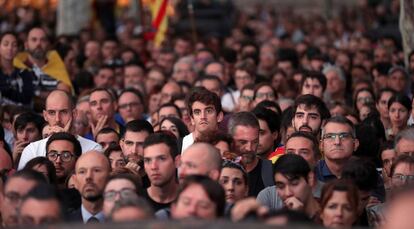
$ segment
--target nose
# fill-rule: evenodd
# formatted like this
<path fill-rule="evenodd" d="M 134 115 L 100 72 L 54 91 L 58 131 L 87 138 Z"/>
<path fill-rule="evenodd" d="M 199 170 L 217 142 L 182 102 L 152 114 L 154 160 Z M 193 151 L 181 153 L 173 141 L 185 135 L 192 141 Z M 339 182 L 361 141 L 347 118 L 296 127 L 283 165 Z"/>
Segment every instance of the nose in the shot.
<path fill-rule="evenodd" d="M 201 114 L 201 118 L 206 119 L 207 115 L 205 111 L 202 111 Z"/>
<path fill-rule="evenodd" d="M 245 147 L 245 151 L 249 152 L 253 151 L 253 145 L 250 141 L 249 143 L 247 143 Z"/>
<path fill-rule="evenodd" d="M 302 121 L 303 124 L 308 124 L 308 117 L 309 116 L 305 115 Z"/>
<path fill-rule="evenodd" d="M 151 171 L 152 170 L 158 170 L 158 163 L 156 161 L 152 161 L 150 164 Z"/>
<path fill-rule="evenodd" d="M 293 193 L 289 186 L 286 186 L 285 191 L 286 197 L 290 197 L 293 196 Z"/>
<path fill-rule="evenodd" d="M 336 208 L 335 215 L 335 216 L 340 217 L 344 214 L 345 209 L 343 208 L 338 208 L 337 210 Z"/>
<path fill-rule="evenodd" d="M 234 185 L 235 187 L 234 182 L 228 182 L 227 187 L 226 187 L 228 191 L 233 191 L 234 189 Z"/>
<path fill-rule="evenodd" d="M 339 137 L 340 136 L 335 136 L 335 144 L 339 145 L 340 143 L 341 145 L 341 141 Z"/>
<path fill-rule="evenodd" d="M 56 116 L 55 120 L 56 118 L 56 123 L 60 123 L 61 119 L 61 117 L 60 112 L 57 112 Z"/>
<path fill-rule="evenodd" d="M 196 203 L 193 203 L 189 205 L 187 211 L 187 212 L 189 215 L 190 216 L 196 216 L 197 208 Z"/>
<path fill-rule="evenodd" d="M 58 156 L 57 157 L 55 161 L 57 163 L 61 163 L 62 161 L 61 160 L 61 156 L 60 155 Z"/>
<path fill-rule="evenodd" d="M 87 170 L 86 174 L 86 178 L 87 180 L 91 180 L 93 176 L 93 174 L 91 170 Z"/>

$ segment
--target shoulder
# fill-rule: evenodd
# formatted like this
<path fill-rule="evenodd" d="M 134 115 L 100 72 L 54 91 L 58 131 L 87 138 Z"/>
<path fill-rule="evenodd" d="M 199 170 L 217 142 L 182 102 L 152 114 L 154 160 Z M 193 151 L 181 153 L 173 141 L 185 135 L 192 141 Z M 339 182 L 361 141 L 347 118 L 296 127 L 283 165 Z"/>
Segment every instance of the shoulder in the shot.
<path fill-rule="evenodd" d="M 102 150 L 102 146 L 94 141 L 88 139 L 81 136 L 77 136 L 77 138 L 82 148 L 82 152 L 85 152 L 91 150 Z"/>
<path fill-rule="evenodd" d="M 67 214 L 65 218 L 66 218 L 66 221 L 71 222 L 77 222 L 82 221 L 82 217 L 81 208 L 79 208 L 75 210 L 74 211 Z"/>

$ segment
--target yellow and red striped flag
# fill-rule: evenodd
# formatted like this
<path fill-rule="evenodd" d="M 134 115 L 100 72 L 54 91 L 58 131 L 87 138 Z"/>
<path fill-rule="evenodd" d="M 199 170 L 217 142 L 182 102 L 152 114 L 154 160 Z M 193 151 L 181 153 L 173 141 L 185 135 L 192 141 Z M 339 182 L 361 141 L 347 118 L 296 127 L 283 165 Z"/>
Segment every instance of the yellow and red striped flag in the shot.
<path fill-rule="evenodd" d="M 151 24 L 152 30 L 146 37 L 149 39 L 154 40 L 154 42 L 155 46 L 159 47 L 162 43 L 165 38 L 168 27 L 168 17 L 167 12 L 169 5 L 169 0 L 150 0 L 148 5 L 150 8 L 152 16 L 152 22 Z"/>

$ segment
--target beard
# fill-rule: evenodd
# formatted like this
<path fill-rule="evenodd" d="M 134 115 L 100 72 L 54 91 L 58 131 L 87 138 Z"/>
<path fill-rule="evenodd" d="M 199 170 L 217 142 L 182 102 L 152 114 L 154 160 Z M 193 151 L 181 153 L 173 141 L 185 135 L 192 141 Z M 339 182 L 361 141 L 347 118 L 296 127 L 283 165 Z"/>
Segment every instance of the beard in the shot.
<path fill-rule="evenodd" d="M 241 153 L 242 158 L 242 162 L 245 164 L 250 164 L 254 162 L 256 155 L 256 153 L 254 152 L 245 152 Z"/>
<path fill-rule="evenodd" d="M 99 191 L 99 188 L 94 184 L 89 183 L 90 186 L 91 184 L 94 188 L 94 190 L 90 190 L 86 191 L 85 188 L 82 191 L 82 197 L 86 200 L 91 202 L 95 202 L 102 199 L 103 198 L 102 191 Z"/>
<path fill-rule="evenodd" d="M 88 201 L 93 202 L 95 202 L 101 200 L 103 197 L 104 196 L 100 193 L 96 193 L 98 194 L 87 194 L 83 195 L 83 198 Z"/>
<path fill-rule="evenodd" d="M 28 52 L 32 57 L 33 58 L 37 60 L 42 60 L 46 59 L 46 50 L 43 49 L 39 47 L 36 48 L 27 50 L 29 51 Z"/>

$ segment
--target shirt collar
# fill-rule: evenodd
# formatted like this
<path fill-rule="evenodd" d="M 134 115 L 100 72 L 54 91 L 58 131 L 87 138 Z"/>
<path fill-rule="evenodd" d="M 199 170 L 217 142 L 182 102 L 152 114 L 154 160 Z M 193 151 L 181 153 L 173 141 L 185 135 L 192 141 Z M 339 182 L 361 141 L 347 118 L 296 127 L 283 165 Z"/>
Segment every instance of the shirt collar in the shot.
<path fill-rule="evenodd" d="M 104 215 L 102 211 L 101 211 L 98 213 L 94 215 L 89 212 L 86 209 L 82 203 L 81 208 L 81 213 L 84 224 L 85 223 L 87 222 L 89 218 L 94 217 L 98 219 L 100 223 L 104 222 Z"/>
<path fill-rule="evenodd" d="M 320 175 L 323 177 L 323 181 L 326 181 L 336 177 L 329 169 L 327 165 L 325 160 L 320 160 L 318 164 L 318 170 L 320 171 Z"/>

